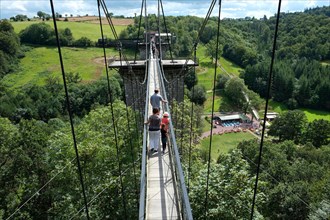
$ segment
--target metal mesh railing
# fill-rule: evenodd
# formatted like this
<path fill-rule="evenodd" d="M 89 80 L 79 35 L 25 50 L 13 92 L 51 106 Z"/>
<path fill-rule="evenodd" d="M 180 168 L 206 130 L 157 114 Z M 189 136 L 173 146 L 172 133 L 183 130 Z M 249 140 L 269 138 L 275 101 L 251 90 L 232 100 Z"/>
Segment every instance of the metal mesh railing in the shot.
<path fill-rule="evenodd" d="M 146 175 L 146 169 L 147 159 L 146 161 L 147 154 L 148 134 L 147 130 L 147 126 L 148 125 L 144 124 L 143 129 L 143 141 L 141 167 L 140 188 L 139 210 L 139 220 L 141 220 L 145 219 L 145 215 L 146 195 L 146 186 L 147 182 Z M 145 106 L 144 121 L 148 121 L 149 109 L 149 95 L 150 97 L 149 90 L 149 86 L 147 86 L 146 97 Z M 147 85 L 150 83 L 150 75 L 151 75 L 148 68 L 146 68 L 146 71 L 148 71 L 147 76 Z"/>
<path fill-rule="evenodd" d="M 179 209 L 182 219 L 186 219 L 190 220 L 193 219 L 187 190 L 185 183 L 184 175 L 181 163 L 178 149 L 173 125 L 171 121 L 169 123 L 169 132 L 170 136 L 169 147 L 169 151 L 173 174 L 174 174 L 173 178 L 178 201 Z M 158 62 L 157 61 L 158 74 L 159 72 L 160 90 L 161 94 L 163 94 L 164 98 L 167 100 L 166 90 L 164 82 L 164 78 L 162 70 Z M 164 107 L 164 111 L 167 111 L 171 116 L 170 109 L 168 103 L 165 103 Z"/>

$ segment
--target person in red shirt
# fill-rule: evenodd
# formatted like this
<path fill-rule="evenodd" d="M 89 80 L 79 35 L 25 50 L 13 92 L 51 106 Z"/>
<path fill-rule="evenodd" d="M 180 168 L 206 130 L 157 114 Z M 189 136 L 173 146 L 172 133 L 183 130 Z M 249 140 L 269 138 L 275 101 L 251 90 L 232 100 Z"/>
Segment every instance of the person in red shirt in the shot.
<path fill-rule="evenodd" d="M 169 117 L 169 113 L 165 112 L 164 111 L 163 117 L 161 121 L 162 124 L 165 124 L 165 128 L 167 132 L 169 129 L 169 119 L 170 121 Z"/>

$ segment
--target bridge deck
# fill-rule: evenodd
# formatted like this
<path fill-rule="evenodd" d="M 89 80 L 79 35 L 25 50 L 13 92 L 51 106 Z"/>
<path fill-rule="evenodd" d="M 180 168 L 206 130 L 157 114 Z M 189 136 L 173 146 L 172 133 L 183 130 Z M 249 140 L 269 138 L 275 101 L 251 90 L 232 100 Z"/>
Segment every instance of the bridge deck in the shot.
<path fill-rule="evenodd" d="M 150 150 L 148 154 L 147 169 L 147 182 L 146 215 L 146 219 L 152 220 L 165 219 L 169 220 L 174 219 L 179 219 L 177 208 L 177 201 L 174 188 L 173 182 L 173 178 L 168 151 L 167 148 L 164 155 L 160 146 L 157 152 L 150 152 Z M 151 58 L 150 67 L 150 75 L 149 90 L 152 94 L 155 88 L 159 88 L 159 80 L 157 71 L 156 60 Z M 151 105 L 149 105 L 149 112 L 152 112 Z"/>

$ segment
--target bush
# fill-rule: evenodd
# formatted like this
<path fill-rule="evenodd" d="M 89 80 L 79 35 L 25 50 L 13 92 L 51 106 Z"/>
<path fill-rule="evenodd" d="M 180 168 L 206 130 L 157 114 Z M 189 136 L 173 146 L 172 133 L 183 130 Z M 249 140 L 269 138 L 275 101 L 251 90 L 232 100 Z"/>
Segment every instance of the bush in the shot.
<path fill-rule="evenodd" d="M 190 100 L 195 103 L 199 105 L 203 105 L 206 100 L 206 91 L 204 87 L 200 85 L 195 85 L 192 89 L 190 93 Z"/>
<path fill-rule="evenodd" d="M 95 45 L 95 43 L 86 37 L 81 37 L 81 38 L 75 41 L 74 41 L 73 45 L 77 47 L 91 47 Z"/>
<path fill-rule="evenodd" d="M 54 36 L 54 32 L 50 25 L 49 25 L 45 23 L 36 23 L 38 24 L 33 24 L 29 26 L 20 32 L 20 36 L 21 42 L 25 43 L 38 44 L 46 45 L 49 44 L 49 40 Z"/>

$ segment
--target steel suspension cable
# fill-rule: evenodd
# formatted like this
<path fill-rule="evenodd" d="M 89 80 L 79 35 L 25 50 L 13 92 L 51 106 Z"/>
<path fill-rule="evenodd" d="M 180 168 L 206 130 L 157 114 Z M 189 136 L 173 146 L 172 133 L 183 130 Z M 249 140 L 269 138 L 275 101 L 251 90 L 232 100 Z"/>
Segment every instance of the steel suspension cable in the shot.
<path fill-rule="evenodd" d="M 122 199 L 124 210 L 124 215 L 125 219 L 127 219 L 127 215 L 126 202 L 123 184 L 121 162 L 119 154 L 119 148 L 117 132 L 117 128 L 116 123 L 114 118 L 113 99 L 112 91 L 110 85 L 109 75 L 107 61 L 105 47 L 103 30 L 102 23 L 100 8 L 100 1 L 102 0 L 97 0 L 99 17 L 100 28 L 101 32 L 103 49 L 104 56 L 104 60 L 106 72 L 107 79 L 108 93 L 112 118 L 114 135 L 115 142 L 116 146 L 116 150 L 118 162 L 118 169 L 120 177 L 120 183 L 121 193 L 123 197 Z"/>
<path fill-rule="evenodd" d="M 132 161 L 133 172 L 134 178 L 134 185 L 137 198 L 137 209 L 139 209 L 139 205 L 138 201 L 139 196 L 137 182 L 135 167 L 134 156 L 133 149 L 133 145 L 132 138 L 129 138 L 130 146 L 130 150 Z M 128 128 L 131 128 L 131 124 L 129 118 L 129 113 L 128 109 L 127 104 L 125 104 L 126 116 L 126 117 Z M 126 93 L 124 88 L 124 97 L 126 97 Z M 120 56 L 121 58 L 121 54 L 120 52 Z M 137 127 L 137 123 L 136 121 L 136 125 Z"/>
<path fill-rule="evenodd" d="M 75 133 L 73 122 L 73 116 L 71 108 L 66 80 L 64 68 L 64 65 L 62 56 L 60 43 L 56 20 L 55 16 L 55 12 L 53 2 L 53 0 L 50 0 L 52 14 L 55 32 L 58 50 L 62 74 L 64 87 L 65 91 L 67 108 L 69 115 L 71 130 L 74 146 L 76 156 L 78 172 L 84 200 L 85 208 L 86 215 L 88 220 L 90 219 L 89 214 L 87 200 L 82 172 L 80 163 L 79 154 Z"/>
<path fill-rule="evenodd" d="M 181 155 L 183 159 L 184 148 L 183 150 L 183 140 L 184 134 L 183 136 L 184 129 L 184 125 L 183 127 L 184 121 L 184 117 L 185 105 L 184 100 L 185 102 L 184 96 L 185 98 L 184 91 L 184 84 L 183 86 L 183 92 L 182 90 L 183 94 L 182 108 L 181 113 L 181 124 L 180 126 L 181 130 L 180 135 L 181 139 L 180 141 Z"/>
<path fill-rule="evenodd" d="M 209 9 L 201 27 L 198 33 L 198 37 L 197 35 L 193 48 L 192 49 L 193 51 L 195 47 L 196 48 L 202 33 L 203 33 L 206 25 L 210 17 L 217 0 L 212 0 L 211 5 L 210 4 Z M 189 57 L 188 57 L 183 65 L 181 71 L 177 74 L 181 74 L 185 69 L 189 60 Z M 168 81 L 165 79 L 168 83 L 169 85 L 176 81 L 177 80 L 178 80 L 177 78 L 170 81 Z M 184 77 L 186 75 L 185 73 Z M 196 64 L 196 61 L 195 62 Z M 172 100 L 172 97 L 171 98 Z"/>
<path fill-rule="evenodd" d="M 290 187 L 290 191 L 289 192 L 290 194 L 295 196 L 303 203 L 308 207 L 311 208 L 307 201 L 306 201 L 298 195 L 296 193 L 292 192 L 292 186 L 288 185 L 284 182 L 284 184 L 285 185 L 288 187 Z M 278 183 L 283 183 L 283 182 L 282 182 L 269 173 L 266 169 L 262 169 L 260 166 L 260 170 L 263 170 L 263 172 L 273 179 L 275 181 Z M 242 154 L 244 158 L 245 159 L 247 160 L 257 167 L 257 164 L 250 158 L 246 155 Z"/>
<path fill-rule="evenodd" d="M 158 17 L 157 15 L 158 21 L 158 37 L 159 35 L 158 40 L 159 50 L 158 55 L 159 55 L 158 57 L 160 62 L 162 59 L 162 52 L 161 45 L 161 41 L 160 32 L 161 34 L 160 25 L 160 0 L 158 0 Z"/>
<path fill-rule="evenodd" d="M 109 184 L 104 187 L 103 188 L 100 192 L 93 197 L 88 203 L 88 205 L 92 204 L 105 190 L 111 186 L 113 186 L 113 185 L 118 179 L 118 178 L 117 176 L 113 182 Z M 70 220 L 72 219 L 80 213 L 83 209 L 83 208 L 79 210 L 72 216 L 71 216 Z M 130 169 L 128 168 L 124 170 L 123 173 L 124 174 Z M 140 158 L 135 161 L 137 162 L 141 159 Z M 100 188 L 99 186 L 98 188 Z"/>
<path fill-rule="evenodd" d="M 106 4 L 104 0 L 100 0 L 100 2 L 105 13 L 107 19 L 110 25 L 110 27 L 114 36 L 114 37 L 116 40 L 119 39 L 119 38 L 116 31 L 113 23 L 109 13 L 107 9 Z"/>
<path fill-rule="evenodd" d="M 135 100 L 132 104 L 134 110 L 134 114 L 135 128 L 136 126 L 135 132 L 138 142 L 139 145 L 140 135 L 139 130 L 139 123 L 142 123 L 142 121 L 139 122 L 138 119 L 136 109 L 140 108 L 138 107 L 136 107 L 136 100 L 139 98 L 136 98 L 136 95 L 141 98 L 140 94 L 140 90 L 138 87 L 137 89 L 133 87 L 136 87 L 136 81 L 135 79 L 132 83 L 131 90 L 131 92 L 130 90 L 133 100 Z M 124 97 L 126 97 L 126 91 L 124 88 Z M 136 91 L 137 91 L 137 94 L 133 92 Z M 127 108 L 127 104 L 126 102 L 126 106 Z M 135 177 L 135 174 L 134 175 Z"/>
<path fill-rule="evenodd" d="M 163 67 L 162 62 L 162 47 L 161 45 L 162 43 L 160 35 L 161 34 L 160 27 L 160 8 L 161 2 L 162 1 L 158 0 L 158 34 L 159 36 L 158 41 L 159 49 L 158 53 L 159 57 L 159 61 L 158 59 L 161 69 L 160 67 L 160 71 L 165 82 L 168 83 L 170 82 L 166 79 L 166 78 Z M 167 36 L 168 38 L 168 33 Z M 167 31 L 166 32 L 167 34 Z"/>
<path fill-rule="evenodd" d="M 118 48 L 121 48 L 122 43 L 119 40 L 119 38 L 116 31 L 113 23 L 109 13 L 106 5 L 104 1 L 105 0 L 100 0 L 100 3 L 103 10 L 106 16 L 108 23 L 113 34 L 116 41 L 117 39 L 118 43 Z M 127 57 L 123 54 L 123 56 L 128 68 L 129 68 L 129 72 L 132 72 L 135 77 L 135 74 L 133 70 L 132 71 L 132 67 L 128 61 Z M 144 84 L 146 79 L 146 77 L 142 83 L 140 81 L 140 84 Z M 130 81 L 132 80 L 128 79 L 126 79 Z"/>
<path fill-rule="evenodd" d="M 260 170 L 260 165 L 261 163 L 263 146 L 264 138 L 266 123 L 266 119 L 268 107 L 268 105 L 270 97 L 270 92 L 271 84 L 273 73 L 273 67 L 275 56 L 276 45 L 277 39 L 278 29 L 280 14 L 281 4 L 282 0 L 279 0 L 277 13 L 275 29 L 274 38 L 273 42 L 272 55 L 269 72 L 268 80 L 268 84 L 266 98 L 265 113 L 264 111 L 263 125 L 261 138 L 259 150 L 258 160 L 256 178 L 254 188 L 253 200 L 252 203 L 250 220 L 254 219 L 253 218 L 257 192 L 258 182 Z"/>
<path fill-rule="evenodd" d="M 77 159 L 75 158 L 73 158 L 66 166 L 61 169 L 41 187 L 31 196 L 21 205 L 7 218 L 7 220 L 11 218 L 19 211 L 30 201 L 35 197 L 35 196 L 40 195 L 40 191 L 43 189 L 49 184 L 61 173 L 75 160 Z"/>
<path fill-rule="evenodd" d="M 187 191 L 184 179 L 184 173 L 182 167 L 178 150 L 175 136 L 173 132 L 174 128 L 173 127 L 173 122 L 174 121 L 170 120 L 169 125 L 170 134 L 172 142 L 172 146 L 173 150 L 174 158 L 177 169 L 174 170 L 176 175 L 177 175 L 177 179 L 180 183 L 182 198 L 184 204 L 183 205 L 185 211 L 181 212 L 184 213 L 187 215 L 185 219 L 193 219 L 191 211 L 191 208 Z M 160 75 L 160 89 L 161 87 L 164 95 L 164 98 L 168 101 L 165 89 L 164 81 L 161 74 Z M 170 111 L 169 103 L 167 102 L 164 109 Z M 169 146 L 169 153 L 171 148 Z"/>
<path fill-rule="evenodd" d="M 212 0 L 211 4 L 207 13 L 207 15 L 206 15 L 202 25 L 194 42 L 194 45 L 192 49 L 193 51 L 195 47 L 197 47 L 199 40 L 201 36 L 204 31 L 206 25 L 209 19 L 214 7 L 217 0 Z M 186 67 L 189 60 L 189 57 L 188 57 L 185 62 L 182 66 L 182 68 L 179 74 L 184 71 L 185 65 Z M 173 82 L 178 79 L 173 79 L 173 80 L 169 82 L 171 83 Z"/>
<path fill-rule="evenodd" d="M 211 5 L 210 3 L 209 9 L 200 29 L 196 38 L 194 42 L 194 47 L 193 45 L 192 51 L 196 46 L 197 48 L 197 45 L 200 39 L 202 34 L 204 31 L 206 25 L 211 15 L 215 5 L 217 1 L 218 0 L 212 0 Z M 187 57 L 185 64 L 184 63 L 182 70 L 180 71 L 183 71 L 184 66 L 186 66 L 188 62 L 189 57 L 188 59 Z"/>
<path fill-rule="evenodd" d="M 108 10 L 104 0 L 100 0 L 100 3 L 104 12 L 110 27 L 115 39 L 118 41 L 118 47 L 121 48 L 122 46 L 122 45 L 121 41 L 120 41 L 116 31 Z M 129 69 L 129 72 L 132 72 L 135 76 L 134 70 L 133 72 L 131 64 L 128 61 L 127 57 L 123 54 L 124 59 L 126 64 Z M 144 83 L 139 83 L 142 84 Z"/>
<path fill-rule="evenodd" d="M 204 29 L 210 17 L 215 5 L 217 0 L 212 0 L 211 4 L 207 13 L 207 15 L 206 15 L 202 25 L 198 33 L 198 35 L 195 41 L 196 45 L 198 43 L 201 36 L 204 31 Z"/>
<path fill-rule="evenodd" d="M 9 219 L 23 207 L 34 197 L 41 194 L 39 192 L 49 184 L 67 167 L 77 158 L 73 158 L 69 163 L 56 174 L 47 182 L 41 187 L 28 199 L 19 207 L 15 210 L 15 212 L 11 214 L 12 215 L 7 218 Z M 124 117 L 124 114 L 117 116 L 116 122 L 123 117 Z M 133 104 L 135 105 L 136 103 L 140 101 L 141 97 L 137 99 L 136 99 Z"/>
<path fill-rule="evenodd" d="M 140 34 L 140 29 L 142 21 L 142 16 L 144 4 L 145 0 L 142 0 L 141 10 L 140 13 L 140 17 L 138 30 L 138 34 L 136 40 L 136 48 L 135 52 L 134 63 L 136 63 L 137 52 L 138 50 L 138 46 Z"/>
<path fill-rule="evenodd" d="M 219 0 L 218 20 L 217 29 L 216 49 L 216 59 L 214 68 L 214 72 L 212 98 L 212 104 L 211 123 L 211 129 L 209 145 L 208 159 L 207 178 L 206 190 L 205 203 L 205 218 L 207 218 L 208 210 L 208 203 L 209 179 L 210 171 L 211 151 L 212 146 L 213 128 L 213 124 L 214 110 L 215 94 L 216 78 L 218 62 L 219 41 L 220 33 L 220 16 L 221 12 L 222 0 Z"/>
<path fill-rule="evenodd" d="M 191 165 L 191 156 L 192 144 L 192 140 L 193 120 L 194 104 L 195 103 L 191 102 L 190 120 L 190 136 L 189 149 L 189 153 L 188 170 L 188 185 L 187 183 L 188 189 L 188 194 L 189 192 L 190 187 L 190 183 Z M 196 56 L 197 44 L 195 44 L 194 53 L 194 62 L 196 62 Z M 193 85 L 192 90 L 192 97 L 194 97 L 194 95 L 195 89 Z M 193 70 L 195 76 L 196 71 L 196 67 L 194 65 Z"/>
<path fill-rule="evenodd" d="M 164 26 L 165 26 L 165 30 L 167 38 L 167 42 L 169 46 L 171 61 L 172 59 L 172 63 L 174 63 L 173 57 L 172 53 L 171 46 L 169 39 L 167 25 L 166 26 L 166 21 L 165 17 L 164 12 L 162 1 L 163 0 L 160 0 L 163 18 Z M 160 39 L 160 36 L 159 37 Z M 160 46 L 161 48 L 161 45 Z"/>

